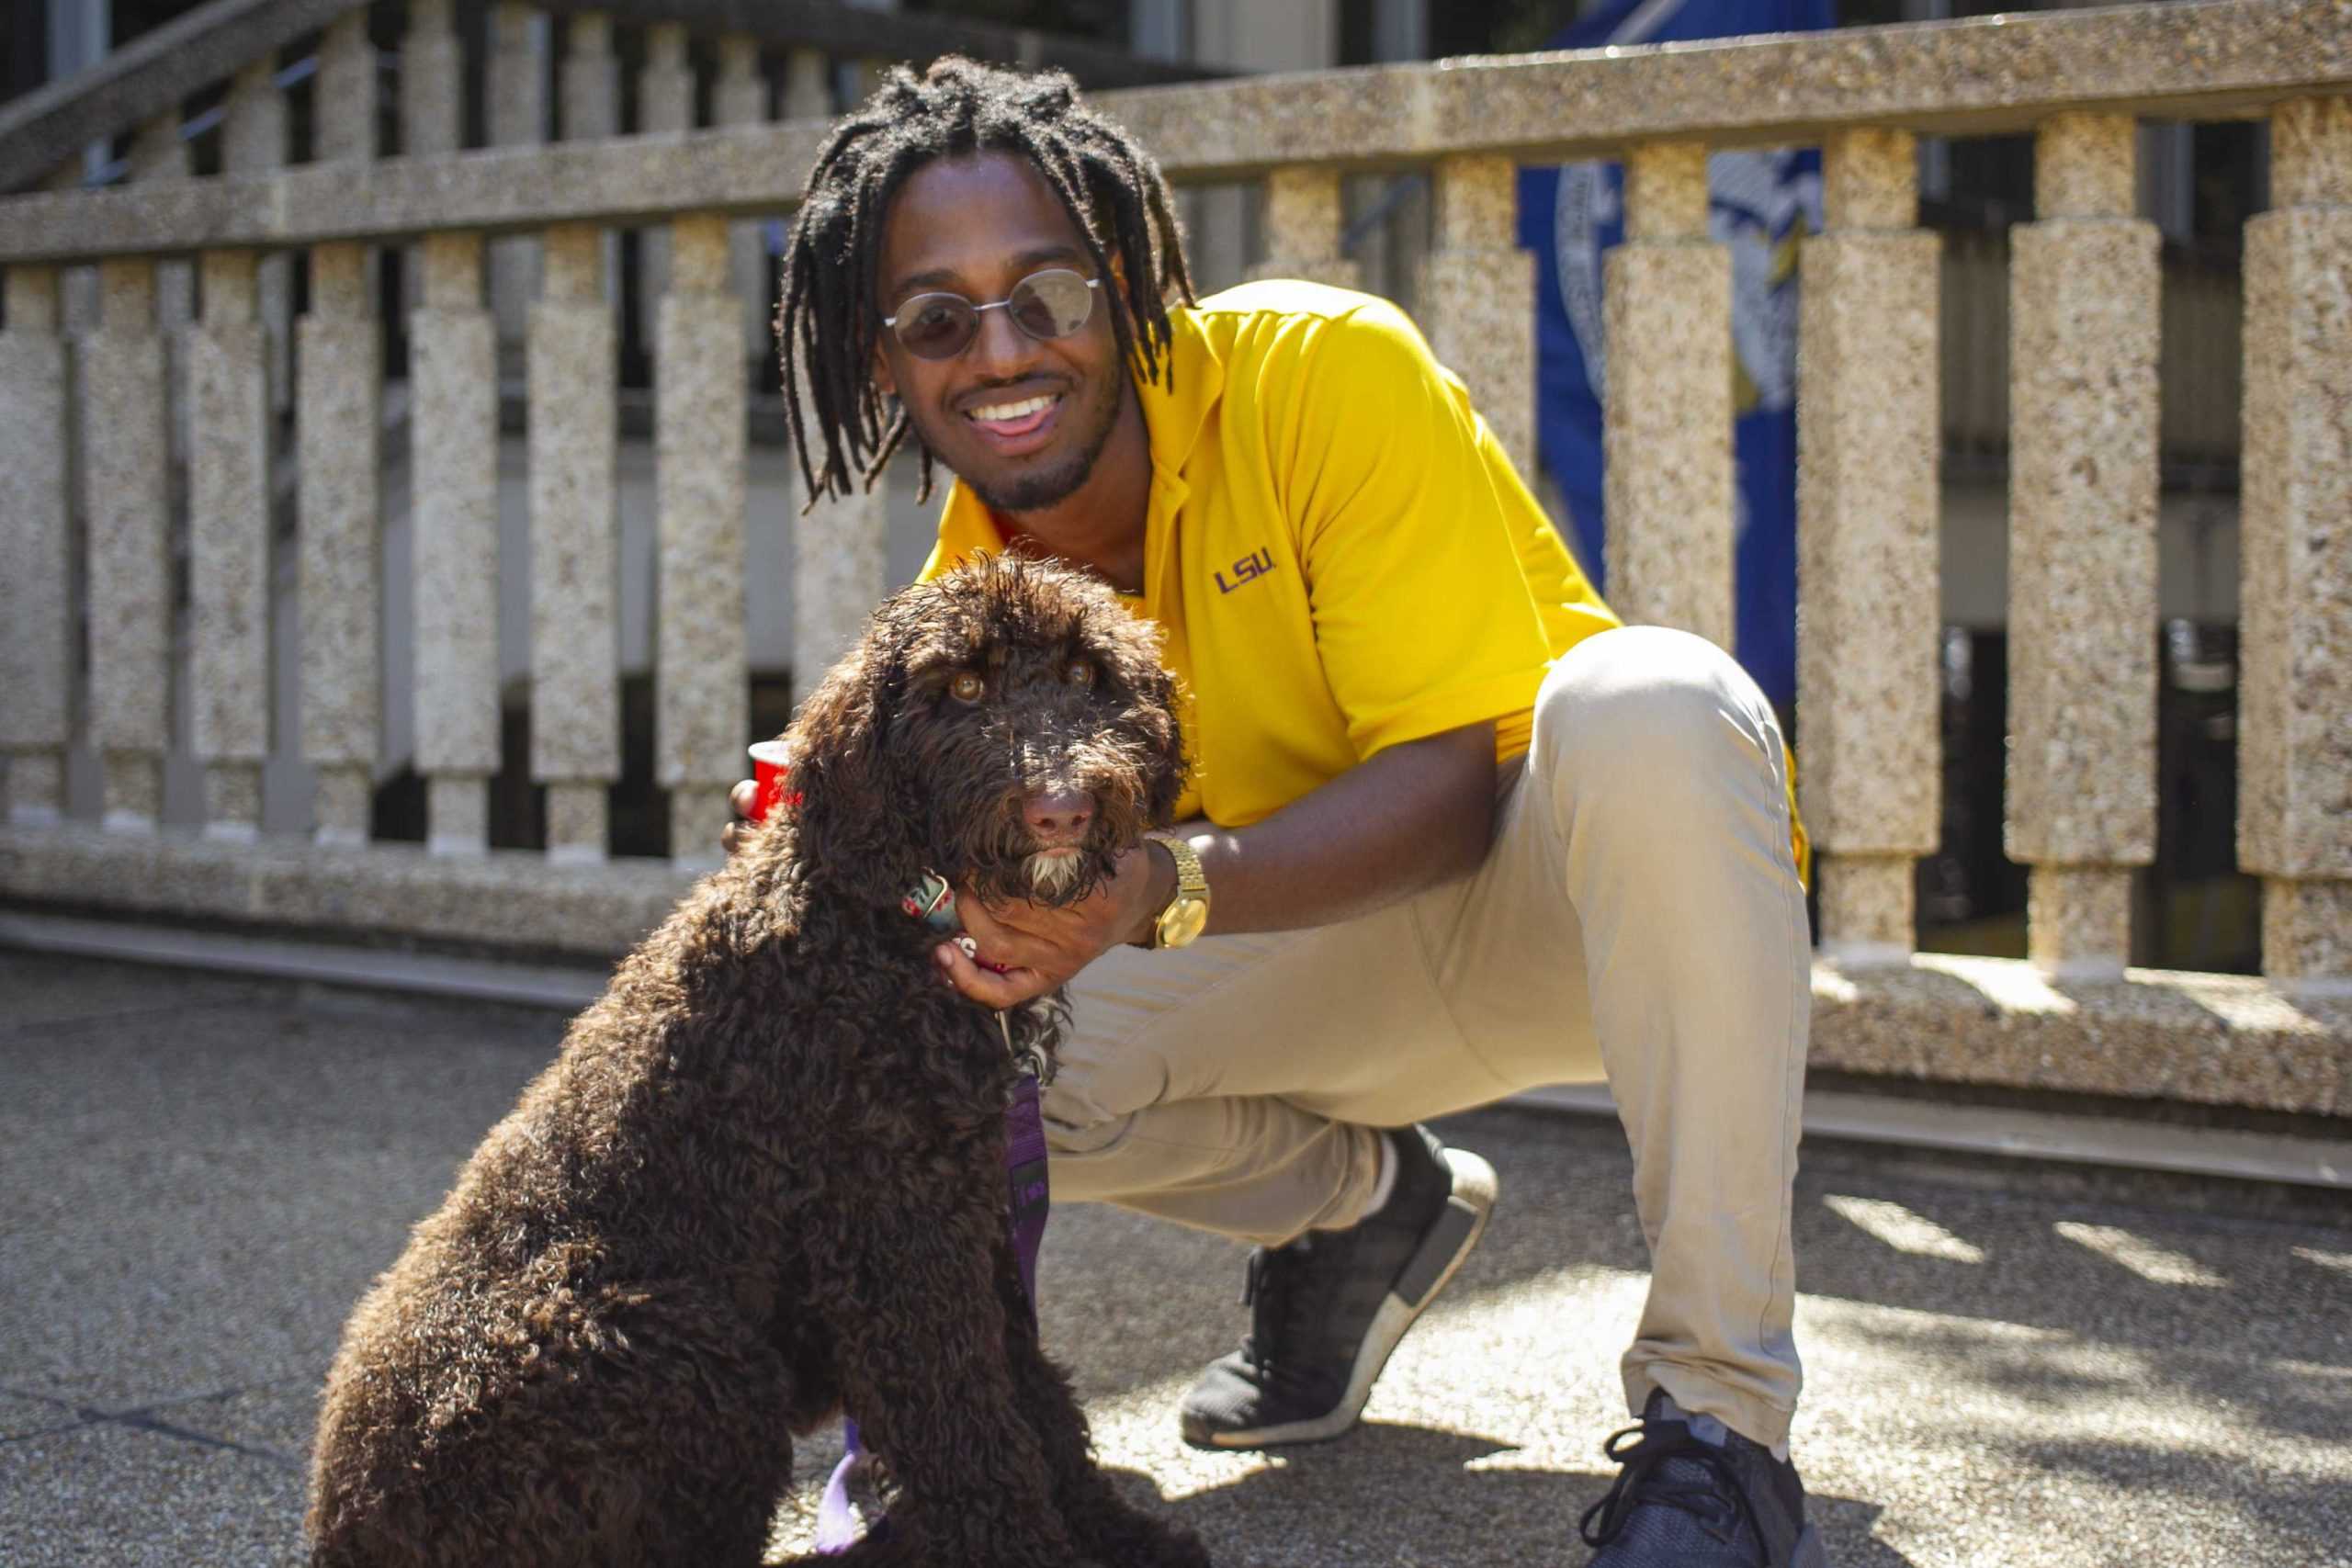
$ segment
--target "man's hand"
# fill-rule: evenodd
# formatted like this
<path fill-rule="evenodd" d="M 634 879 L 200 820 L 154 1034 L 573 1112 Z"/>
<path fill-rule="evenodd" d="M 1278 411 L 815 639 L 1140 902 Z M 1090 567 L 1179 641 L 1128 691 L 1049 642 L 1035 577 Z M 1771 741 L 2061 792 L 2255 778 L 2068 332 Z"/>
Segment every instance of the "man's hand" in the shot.
<path fill-rule="evenodd" d="M 754 780 L 745 779 L 741 781 L 729 790 L 729 802 L 737 818 L 723 826 L 721 833 L 722 850 L 729 854 L 733 853 L 744 840 L 754 825 L 750 819 L 756 800 L 757 787 Z"/>
<path fill-rule="evenodd" d="M 957 910 L 983 961 L 1001 968 L 1001 974 L 967 956 L 953 942 L 940 944 L 933 954 L 950 983 L 966 998 L 1000 1010 L 1015 1007 L 1057 989 L 1111 947 L 1139 939 L 1176 887 L 1173 857 L 1147 841 L 1119 857 L 1113 878 L 1085 900 L 1062 908 L 1024 901 L 986 906 L 967 889 L 958 889 Z"/>

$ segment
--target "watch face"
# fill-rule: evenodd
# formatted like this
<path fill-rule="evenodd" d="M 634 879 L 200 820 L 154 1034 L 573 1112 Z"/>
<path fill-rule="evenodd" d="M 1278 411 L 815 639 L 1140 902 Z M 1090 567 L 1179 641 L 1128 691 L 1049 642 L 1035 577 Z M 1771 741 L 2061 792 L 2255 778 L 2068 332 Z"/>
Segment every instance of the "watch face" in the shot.
<path fill-rule="evenodd" d="M 1159 940 L 1162 947 L 1180 947 L 1189 944 L 1203 932 L 1208 915 L 1208 906 L 1205 900 L 1180 897 L 1160 917 L 1159 922 Z"/>

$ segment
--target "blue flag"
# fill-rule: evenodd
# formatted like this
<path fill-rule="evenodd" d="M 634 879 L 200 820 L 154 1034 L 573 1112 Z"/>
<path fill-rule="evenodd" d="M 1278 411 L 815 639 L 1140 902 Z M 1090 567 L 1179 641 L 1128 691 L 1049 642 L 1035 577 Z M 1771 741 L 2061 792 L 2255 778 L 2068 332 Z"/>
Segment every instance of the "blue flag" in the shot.
<path fill-rule="evenodd" d="M 1716 152 L 1709 159 L 1711 235 L 1731 250 L 1735 360 L 1736 656 L 1771 700 L 1786 708 L 1795 684 L 1795 371 L 1798 243 L 1822 221 L 1820 156 L 1813 150 Z M 1589 575 L 1606 592 L 1601 401 L 1608 356 L 1602 332 L 1602 252 L 1623 241 L 1622 166 L 1613 164 L 1584 163 L 1520 171 L 1520 243 L 1538 254 L 1539 446 L 1543 462 L 1570 512 L 1570 543 Z M 1608 0 L 1552 41 L 1552 47 L 1574 49 L 1826 28 L 1834 24 L 1833 0 Z"/>

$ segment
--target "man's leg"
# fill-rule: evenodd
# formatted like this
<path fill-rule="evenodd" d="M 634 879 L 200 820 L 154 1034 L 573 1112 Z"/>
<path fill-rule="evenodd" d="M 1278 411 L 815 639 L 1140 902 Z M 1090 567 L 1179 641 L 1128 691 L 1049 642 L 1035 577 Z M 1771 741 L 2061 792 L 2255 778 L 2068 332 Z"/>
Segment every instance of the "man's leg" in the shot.
<path fill-rule="evenodd" d="M 1495 1197 L 1494 1171 L 1474 1154 L 1448 1149 L 1407 1122 L 1494 1098 L 1508 1088 L 1464 1050 L 1434 984 L 1410 909 L 1401 908 L 1339 927 L 1285 937 L 1207 939 L 1176 953 L 1122 953 L 1091 967 L 1073 992 L 1075 1031 L 1046 1106 L 1059 1193 L 1107 1201 L 1260 1244 L 1249 1267 L 1250 1335 L 1241 1348 L 1214 1363 L 1182 1402 L 1183 1435 L 1201 1447 L 1250 1448 L 1335 1438 L 1354 1423 L 1389 1353 L 1475 1247 Z"/>
<path fill-rule="evenodd" d="M 1623 1362 L 1629 1405 L 1641 1419 L 1639 1442 L 1611 1449 L 1623 1472 L 1585 1525 L 1596 1568 L 1821 1568 L 1826 1562 L 1784 1444 L 1802 1374 L 1790 1327 L 1794 1298 L 1789 1216 L 1809 1017 L 1809 941 L 1790 843 L 1783 754 L 1769 705 L 1730 659 L 1700 639 L 1662 628 L 1631 628 L 1593 637 L 1563 658 L 1542 688 L 1526 775 L 1509 803 L 1495 849 L 1436 942 L 1442 980 L 1457 1017 L 1506 1077 L 1533 1079 L 1562 1048 L 1557 1033 L 1522 1005 L 1518 976 L 1572 954 L 1589 998 L 1584 1010 L 1634 1149 L 1636 1206 L 1652 1252 L 1653 1280 L 1637 1338 Z"/>
<path fill-rule="evenodd" d="M 1654 1389 L 1769 1446 L 1784 1443 L 1802 1374 L 1789 1327 L 1794 1301 L 1790 1216 L 1810 1010 L 1808 928 L 1790 844 L 1783 753 L 1769 705 L 1732 660 L 1703 640 L 1662 627 L 1604 632 L 1570 650 L 1542 687 L 1525 777 L 1509 800 L 1488 863 L 1463 889 L 1449 928 L 1431 933 L 1449 1007 L 1499 1075 L 1518 1085 L 1595 1076 L 1583 1051 L 1596 1047 L 1634 1154 L 1636 1206 L 1652 1252 L 1653 1278 L 1643 1321 L 1623 1367 L 1630 1410 L 1639 1414 Z M 1562 1029 L 1555 980 L 1532 991 L 1523 978 L 1563 962 L 1577 971 L 1583 1019 Z"/>

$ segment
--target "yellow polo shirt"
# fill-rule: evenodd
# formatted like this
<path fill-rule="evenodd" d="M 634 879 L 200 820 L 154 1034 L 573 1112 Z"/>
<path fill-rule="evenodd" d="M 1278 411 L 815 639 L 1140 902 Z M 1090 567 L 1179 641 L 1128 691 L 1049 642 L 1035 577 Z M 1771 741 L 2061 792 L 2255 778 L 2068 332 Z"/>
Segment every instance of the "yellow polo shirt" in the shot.
<path fill-rule="evenodd" d="M 1170 314 L 1173 339 L 1158 381 L 1137 381 L 1152 460 L 1143 594 L 1128 603 L 1164 629 L 1165 661 L 1186 693 L 1182 718 L 1194 768 L 1178 814 L 1236 828 L 1260 820 L 1391 745 L 1494 719 L 1499 761 L 1526 751 L 1534 696 L 1552 661 L 1580 639 L 1620 623 L 1584 577 L 1454 376 L 1439 365 L 1409 318 L 1385 299 L 1303 281 L 1246 284 Z M 926 581 L 977 550 L 1002 551 L 1006 538 L 988 507 L 958 482 L 949 491 Z"/>

